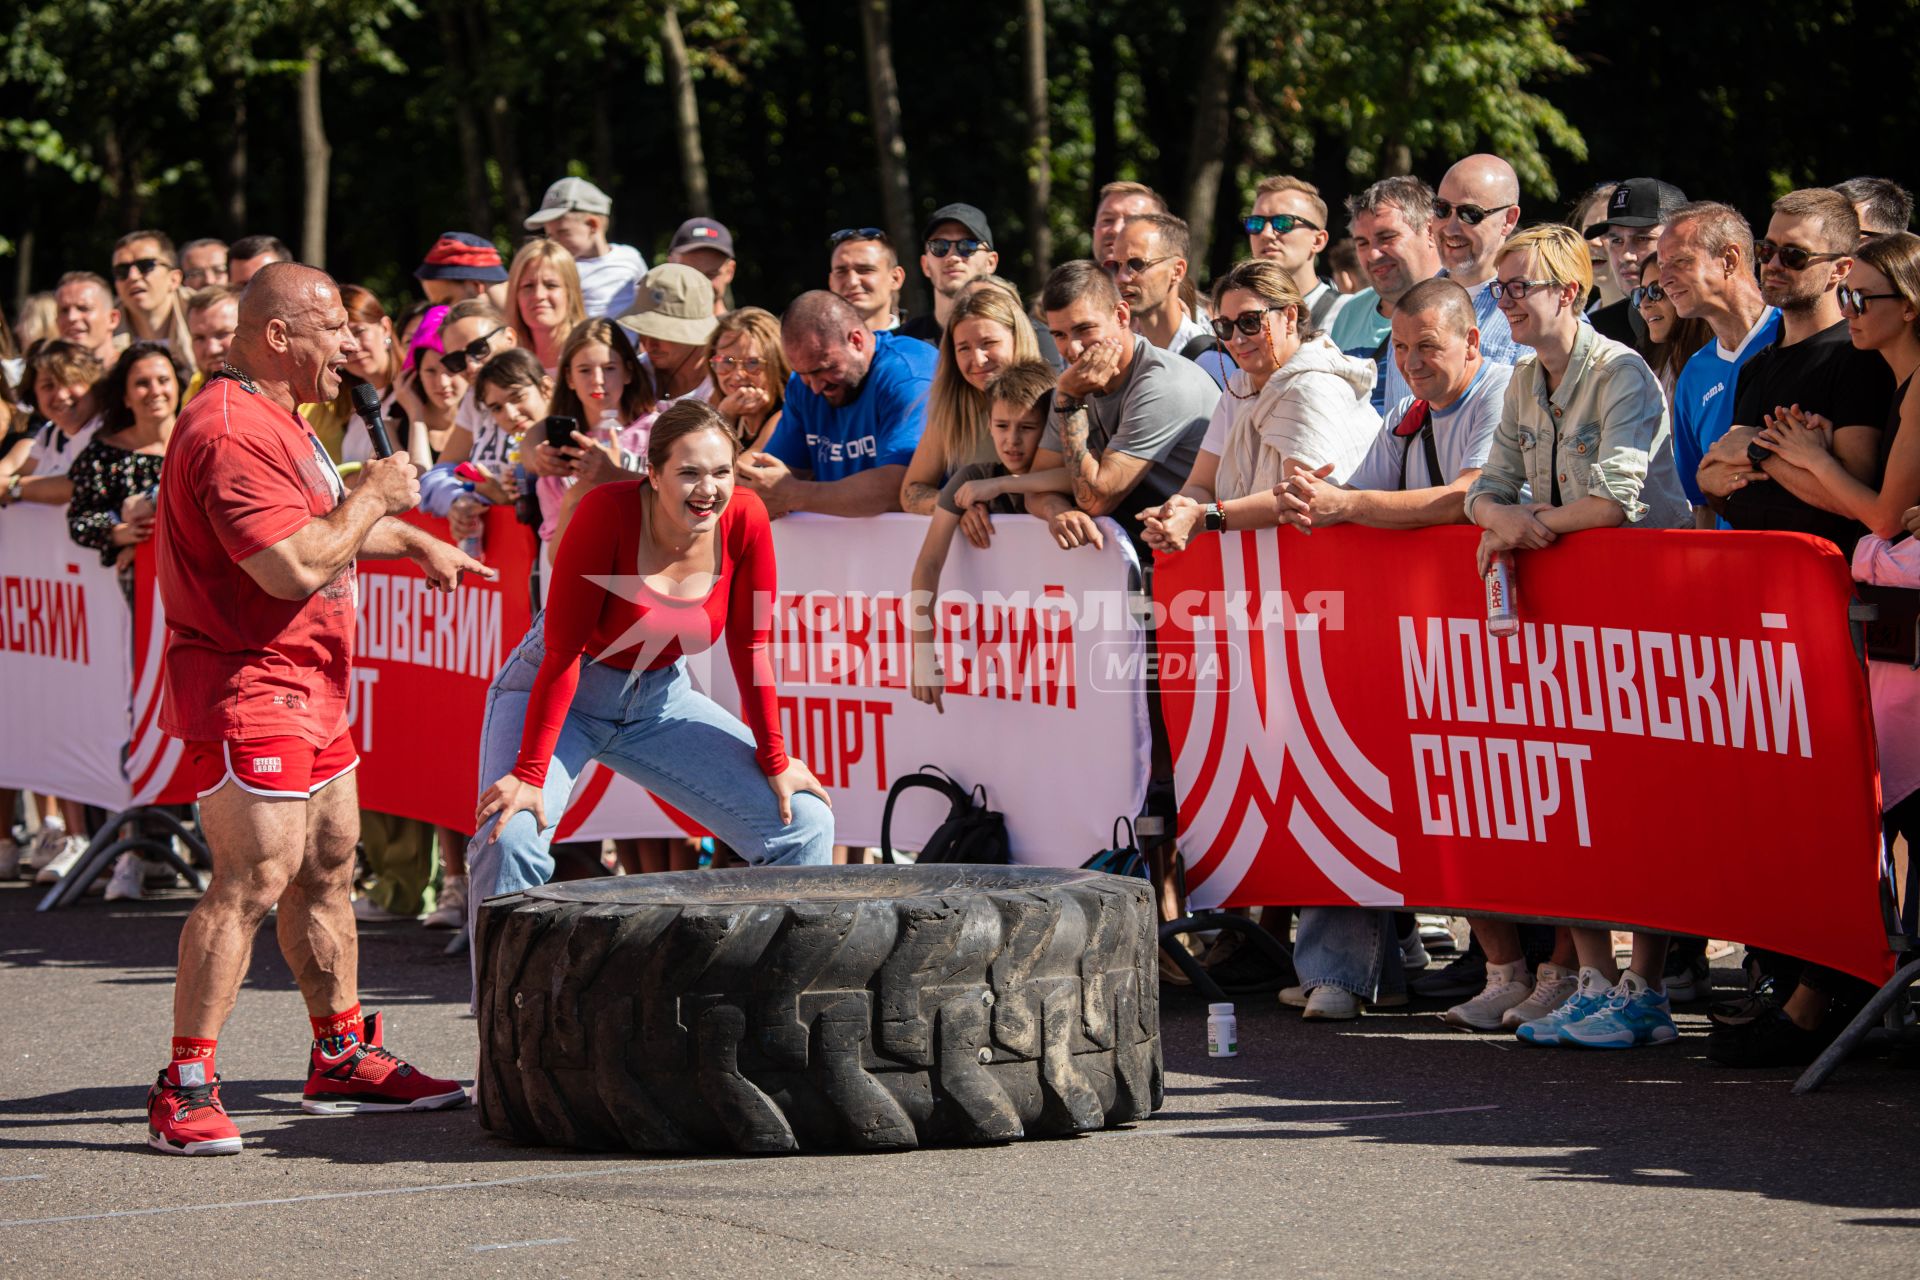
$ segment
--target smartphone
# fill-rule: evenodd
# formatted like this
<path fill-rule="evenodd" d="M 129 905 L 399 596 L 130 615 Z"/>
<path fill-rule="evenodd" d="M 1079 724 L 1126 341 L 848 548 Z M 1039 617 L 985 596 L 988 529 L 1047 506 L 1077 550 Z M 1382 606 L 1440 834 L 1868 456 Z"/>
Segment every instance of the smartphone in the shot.
<path fill-rule="evenodd" d="M 578 420 L 570 416 L 554 415 L 546 419 L 547 443 L 554 448 L 577 447 L 572 434 L 579 429 Z"/>

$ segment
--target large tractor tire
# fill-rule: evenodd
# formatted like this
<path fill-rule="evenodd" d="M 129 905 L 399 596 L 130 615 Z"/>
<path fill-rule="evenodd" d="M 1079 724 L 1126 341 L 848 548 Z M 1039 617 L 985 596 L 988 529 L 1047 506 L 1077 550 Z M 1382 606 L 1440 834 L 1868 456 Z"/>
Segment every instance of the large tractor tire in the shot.
<path fill-rule="evenodd" d="M 480 1119 L 490 1131 L 528 1143 L 597 1149 L 771 1153 L 998 1142 L 1079 1133 L 1147 1118 L 1163 1101 L 1154 910 L 1146 883 L 1082 870 L 945 865 L 724 870 L 597 879 L 544 886 L 484 903 L 479 932 Z"/>

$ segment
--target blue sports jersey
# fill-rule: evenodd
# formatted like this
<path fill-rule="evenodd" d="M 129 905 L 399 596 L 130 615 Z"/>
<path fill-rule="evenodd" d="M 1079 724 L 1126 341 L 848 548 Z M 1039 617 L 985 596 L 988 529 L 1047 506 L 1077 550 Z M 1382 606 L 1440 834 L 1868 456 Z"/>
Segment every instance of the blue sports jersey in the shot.
<path fill-rule="evenodd" d="M 1690 502 L 1698 508 L 1707 504 L 1695 476 L 1709 448 L 1732 427 L 1735 385 L 1739 371 L 1746 361 L 1777 339 L 1781 312 L 1769 306 L 1735 351 L 1728 352 L 1717 340 L 1708 343 L 1688 359 L 1676 381 L 1674 396 L 1674 438 L 1675 460 L 1682 486 Z"/>
<path fill-rule="evenodd" d="M 797 373 L 789 378 L 783 413 L 765 451 L 795 469 L 809 471 L 815 481 L 839 481 L 872 468 L 910 462 L 924 429 L 929 391 L 938 358 L 937 349 L 917 340 L 879 332 L 870 369 L 850 402 L 837 408 L 807 388 Z"/>

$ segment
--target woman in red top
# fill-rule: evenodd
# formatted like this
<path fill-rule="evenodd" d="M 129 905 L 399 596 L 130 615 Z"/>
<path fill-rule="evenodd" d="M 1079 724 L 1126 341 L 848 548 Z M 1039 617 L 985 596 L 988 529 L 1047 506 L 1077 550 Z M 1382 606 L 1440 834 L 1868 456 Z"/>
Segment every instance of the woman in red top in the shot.
<path fill-rule="evenodd" d="M 483 737 L 478 832 L 468 848 L 473 902 L 546 882 L 553 870 L 550 837 L 581 770 L 595 758 L 681 811 L 755 863 L 826 864 L 832 860 L 833 824 L 826 792 L 805 764 L 786 755 L 767 644 L 776 587 L 774 551 L 766 509 L 750 490 L 735 488 L 736 439 L 718 414 L 703 401 L 681 401 L 664 412 L 651 429 L 646 478 L 597 486 L 582 500 L 560 544 L 547 609 L 491 684 Z M 683 657 L 710 648 L 723 632 L 747 724 L 692 688 Z"/>

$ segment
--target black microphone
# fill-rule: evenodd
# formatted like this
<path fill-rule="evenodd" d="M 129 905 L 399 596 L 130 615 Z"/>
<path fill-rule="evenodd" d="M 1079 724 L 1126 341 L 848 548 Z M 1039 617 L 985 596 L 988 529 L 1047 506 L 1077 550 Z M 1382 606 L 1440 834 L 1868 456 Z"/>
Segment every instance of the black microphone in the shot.
<path fill-rule="evenodd" d="M 379 393 L 370 383 L 362 382 L 354 385 L 350 392 L 356 413 L 361 419 L 367 430 L 375 456 L 383 459 L 391 456 L 394 451 L 380 412 Z"/>

